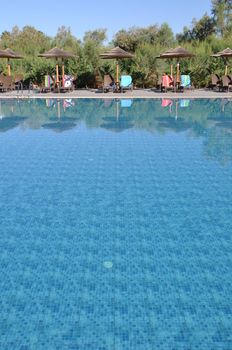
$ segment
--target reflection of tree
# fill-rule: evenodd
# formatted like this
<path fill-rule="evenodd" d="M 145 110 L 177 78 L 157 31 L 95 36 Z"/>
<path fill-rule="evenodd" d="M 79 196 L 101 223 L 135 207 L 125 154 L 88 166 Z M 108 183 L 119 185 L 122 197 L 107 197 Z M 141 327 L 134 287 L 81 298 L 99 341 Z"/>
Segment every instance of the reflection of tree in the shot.
<path fill-rule="evenodd" d="M 34 129 L 45 128 L 58 132 L 71 129 L 78 126 L 80 122 L 83 122 L 87 128 L 102 128 L 116 132 L 133 128 L 135 130 L 144 130 L 152 133 L 183 132 L 188 132 L 188 137 L 203 138 L 205 155 L 210 158 L 225 160 L 231 159 L 230 151 L 228 149 L 232 135 L 232 101 L 227 99 L 221 100 L 216 99 L 212 100 L 202 99 L 190 100 L 188 104 L 181 103 L 181 100 L 173 99 L 170 105 L 162 107 L 161 100 L 157 99 L 134 99 L 130 106 L 125 109 L 120 100 L 110 99 L 82 99 L 78 100 L 37 99 L 15 100 L 1 100 L 1 110 L 0 131 L 3 132 L 16 127 Z M 220 137 L 216 137 L 217 133 Z"/>
<path fill-rule="evenodd" d="M 225 164 L 232 160 L 232 128 L 228 129 L 220 127 L 216 126 L 210 129 L 206 132 L 204 136 L 203 147 L 203 151 L 206 158 L 219 161 L 221 164 Z"/>

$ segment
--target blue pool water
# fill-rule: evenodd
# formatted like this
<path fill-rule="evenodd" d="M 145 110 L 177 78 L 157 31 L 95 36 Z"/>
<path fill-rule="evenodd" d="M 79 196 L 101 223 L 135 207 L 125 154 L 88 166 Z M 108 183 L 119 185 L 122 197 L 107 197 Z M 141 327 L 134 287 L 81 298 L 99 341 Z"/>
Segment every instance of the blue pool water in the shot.
<path fill-rule="evenodd" d="M 232 101 L 228 100 L 68 100 L 29 100 L 0 100 L 0 349 L 7 350 L 173 350 L 232 350 Z"/>

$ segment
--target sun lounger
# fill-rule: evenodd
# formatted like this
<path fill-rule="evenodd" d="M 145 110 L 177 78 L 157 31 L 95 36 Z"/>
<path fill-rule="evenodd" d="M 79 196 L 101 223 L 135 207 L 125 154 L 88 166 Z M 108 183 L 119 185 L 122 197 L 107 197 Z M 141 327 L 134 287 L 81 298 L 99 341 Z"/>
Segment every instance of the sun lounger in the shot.
<path fill-rule="evenodd" d="M 13 83 L 14 85 L 14 89 L 19 90 L 21 89 L 22 91 L 23 89 L 24 76 L 21 74 L 16 74 L 14 77 Z"/>
<path fill-rule="evenodd" d="M 221 87 L 222 91 L 230 92 L 229 91 L 229 90 L 231 87 L 230 82 L 231 84 L 231 81 L 229 77 L 230 76 L 224 75 L 222 78 L 222 83 Z"/>
<path fill-rule="evenodd" d="M 53 79 L 52 79 L 50 75 L 45 75 L 44 80 L 44 85 L 41 89 L 40 92 L 44 93 L 51 92 L 54 85 Z"/>
<path fill-rule="evenodd" d="M 186 88 L 190 89 L 192 88 L 190 76 L 188 75 L 181 75 L 181 77 L 180 88 L 184 89 Z"/>
<path fill-rule="evenodd" d="M 220 79 L 218 75 L 216 74 L 211 74 L 211 83 L 210 87 L 213 91 L 215 88 L 219 88 L 220 84 Z"/>
<path fill-rule="evenodd" d="M 7 76 L 1 75 L 0 80 L 0 91 L 2 92 L 11 91 L 13 88 L 13 81 L 12 76 Z"/>
<path fill-rule="evenodd" d="M 60 87 L 60 91 L 63 92 L 73 91 L 74 89 L 74 83 L 73 85 L 74 77 L 71 75 L 64 75 L 62 81 L 62 86 Z"/>
<path fill-rule="evenodd" d="M 123 75 L 121 76 L 120 87 L 122 93 L 125 90 L 131 90 L 132 92 L 133 88 L 132 77 L 129 75 Z"/>
<path fill-rule="evenodd" d="M 103 88 L 103 92 L 115 91 L 114 90 L 116 89 L 116 85 L 113 78 L 109 73 L 108 75 L 104 75 Z"/>
<path fill-rule="evenodd" d="M 166 91 L 171 89 L 172 90 L 174 89 L 174 85 L 173 78 L 169 75 L 163 75 L 162 78 L 162 88 L 161 90 L 165 92 L 168 92 Z"/>

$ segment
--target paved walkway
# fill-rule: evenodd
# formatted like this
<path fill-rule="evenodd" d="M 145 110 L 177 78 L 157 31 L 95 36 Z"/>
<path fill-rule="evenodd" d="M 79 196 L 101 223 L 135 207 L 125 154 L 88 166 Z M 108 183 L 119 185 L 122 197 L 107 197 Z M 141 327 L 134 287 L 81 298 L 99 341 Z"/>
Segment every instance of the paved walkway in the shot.
<path fill-rule="evenodd" d="M 171 92 L 163 93 L 150 89 L 137 89 L 133 91 L 127 91 L 124 93 L 118 93 L 118 94 L 110 92 L 108 93 L 103 93 L 97 90 L 89 89 L 85 89 L 81 90 L 76 90 L 72 92 L 64 93 L 38 93 L 26 90 L 18 92 L 16 91 L 8 92 L 4 93 L 0 93 L 0 99 L 11 98 L 58 98 L 62 99 L 73 98 L 99 98 L 103 99 L 110 98 L 124 98 L 128 99 L 137 98 L 150 98 L 154 99 L 161 98 L 168 98 L 172 99 L 174 98 L 189 99 L 202 98 L 211 99 L 223 98 L 232 99 L 232 92 L 219 92 L 203 89 L 198 89 L 191 91 L 186 91 L 182 93 L 178 92 L 178 93 Z"/>

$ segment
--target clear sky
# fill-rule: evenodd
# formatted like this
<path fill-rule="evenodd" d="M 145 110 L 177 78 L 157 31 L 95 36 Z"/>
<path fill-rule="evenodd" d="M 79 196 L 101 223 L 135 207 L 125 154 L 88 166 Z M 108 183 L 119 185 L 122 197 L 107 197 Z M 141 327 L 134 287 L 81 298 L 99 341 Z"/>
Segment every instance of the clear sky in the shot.
<path fill-rule="evenodd" d="M 206 12 L 210 13 L 211 7 L 211 0 L 118 0 L 114 1 L 110 0 L 32 0 L 24 0 L 16 1 L 1 1 L 1 10 L 0 33 L 5 30 L 11 30 L 14 25 L 18 25 L 20 28 L 26 25 L 32 25 L 49 35 L 54 36 L 59 26 L 63 25 L 71 27 L 72 33 L 81 39 L 85 31 L 100 28 L 107 28 L 109 40 L 119 29 L 124 28 L 126 29 L 132 26 L 144 26 L 166 22 L 170 25 L 175 33 L 180 32 L 185 25 L 190 25 L 191 21 L 194 17 L 198 19 Z"/>

